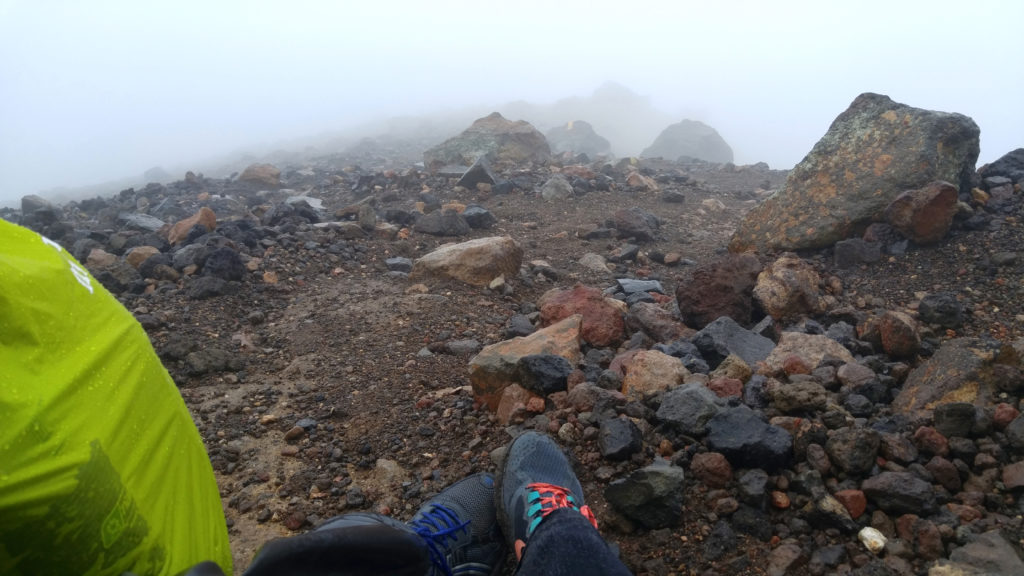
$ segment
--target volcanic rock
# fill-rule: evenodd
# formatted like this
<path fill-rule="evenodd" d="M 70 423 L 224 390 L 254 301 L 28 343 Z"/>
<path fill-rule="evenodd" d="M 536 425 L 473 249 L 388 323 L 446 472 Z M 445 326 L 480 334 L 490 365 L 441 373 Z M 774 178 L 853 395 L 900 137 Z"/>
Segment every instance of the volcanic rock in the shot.
<path fill-rule="evenodd" d="M 753 290 L 753 296 L 767 313 L 777 320 L 807 314 L 821 313 L 825 308 L 819 289 L 820 277 L 809 263 L 791 253 L 786 253 L 769 265 L 758 275 L 756 284 Z"/>
<path fill-rule="evenodd" d="M 537 303 L 541 313 L 541 325 L 546 326 L 576 314 L 581 314 L 583 318 L 582 336 L 586 342 L 598 347 L 605 347 L 617 345 L 625 339 L 624 305 L 620 302 L 607 297 L 598 289 L 577 284 L 572 289 L 564 290 L 554 289 L 541 296 Z"/>
<path fill-rule="evenodd" d="M 645 158 L 663 158 L 671 160 L 676 160 L 683 157 L 717 163 L 729 163 L 733 161 L 733 150 L 713 128 L 699 121 L 683 120 L 681 122 L 671 125 L 664 129 L 650 146 L 642 151 L 640 157 Z"/>
<path fill-rule="evenodd" d="M 911 371 L 897 396 L 892 403 L 892 411 L 916 415 L 926 415 L 938 405 L 955 402 L 968 402 L 981 407 L 993 406 L 993 400 L 999 392 L 991 374 L 993 355 L 998 349 L 995 343 L 973 338 L 959 338 L 944 342 L 932 357 Z"/>
<path fill-rule="evenodd" d="M 574 315 L 525 337 L 519 337 L 486 346 L 469 361 L 469 375 L 475 396 L 486 403 L 491 410 L 497 409 L 502 390 L 507 386 L 518 381 L 520 374 L 519 362 L 522 357 L 540 354 L 555 354 L 563 357 L 572 365 L 576 365 L 581 357 L 579 342 L 582 316 Z"/>
<path fill-rule="evenodd" d="M 980 148 L 978 126 L 964 115 L 922 110 L 894 102 L 886 96 L 867 93 L 858 96 L 847 110 L 837 117 L 825 135 L 791 172 L 783 189 L 749 212 L 732 237 L 729 247 L 732 251 L 794 250 L 826 247 L 846 238 L 858 235 L 873 221 L 879 220 L 886 207 L 903 191 L 920 188 L 936 179 L 951 182 L 967 193 Z"/>
<path fill-rule="evenodd" d="M 709 449 L 722 453 L 734 466 L 749 468 L 761 468 L 769 471 L 776 470 L 788 464 L 792 455 L 792 437 L 789 432 L 777 426 L 770 425 L 763 421 L 745 404 L 725 409 L 710 419 L 707 426 L 708 431 L 707 444 Z"/>
<path fill-rule="evenodd" d="M 239 181 L 271 189 L 278 189 L 281 185 L 280 179 L 281 171 L 276 167 L 270 164 L 260 163 L 250 165 L 244 169 L 242 173 L 238 176 Z"/>
<path fill-rule="evenodd" d="M 547 132 L 546 137 L 553 153 L 558 154 L 568 153 L 574 155 L 583 154 L 592 157 L 611 154 L 611 146 L 608 140 L 596 133 L 593 127 L 587 122 L 580 120 L 576 120 L 554 127 Z"/>
<path fill-rule="evenodd" d="M 614 481 L 605 489 L 604 496 L 615 510 L 648 529 L 654 529 L 675 526 L 682 520 L 684 473 L 682 468 L 670 465 L 664 460 L 656 459 L 655 463 L 631 473 L 627 478 Z"/>
<path fill-rule="evenodd" d="M 424 162 L 428 169 L 435 170 L 447 165 L 470 166 L 480 158 L 486 156 L 496 165 L 519 165 L 529 163 L 547 163 L 550 158 L 550 148 L 544 136 L 531 125 L 523 120 L 514 122 L 507 120 L 495 111 L 488 116 L 478 119 L 468 128 L 460 134 L 424 152 Z"/>
<path fill-rule="evenodd" d="M 413 281 L 421 281 L 428 278 L 441 279 L 452 279 L 476 286 L 486 286 L 495 278 L 501 276 L 512 277 L 516 275 L 522 262 L 522 249 L 511 237 L 490 237 L 476 239 L 456 244 L 444 245 L 416 260 L 409 277 Z"/>
<path fill-rule="evenodd" d="M 756 256 L 749 254 L 730 254 L 700 266 L 695 269 L 689 282 L 680 282 L 677 288 L 676 297 L 681 316 L 687 325 L 699 329 L 723 316 L 729 317 L 741 325 L 747 326 L 751 323 L 753 310 L 752 292 L 762 267 Z"/>
<path fill-rule="evenodd" d="M 948 182 L 934 181 L 919 189 L 906 191 L 897 196 L 885 210 L 884 215 L 886 221 L 907 238 L 917 244 L 924 245 L 936 243 L 944 237 L 950 228 L 958 208 L 958 189 Z"/>
<path fill-rule="evenodd" d="M 862 483 L 861 488 L 869 500 L 888 513 L 903 514 L 911 513 L 918 514 L 929 514 L 934 512 L 936 508 L 936 499 L 931 485 L 913 474 L 908 472 L 896 472 L 884 471 L 876 476 L 870 477 Z"/>
<path fill-rule="evenodd" d="M 544 200 L 552 201 L 557 200 L 564 200 L 574 197 L 574 191 L 572 186 L 567 178 L 560 174 L 554 174 L 540 187 L 539 194 Z"/>
<path fill-rule="evenodd" d="M 669 391 L 663 396 L 656 414 L 658 421 L 689 436 L 703 436 L 707 431 L 707 423 L 724 408 L 725 403 L 706 387 L 698 383 L 692 383 L 677 387 Z"/>

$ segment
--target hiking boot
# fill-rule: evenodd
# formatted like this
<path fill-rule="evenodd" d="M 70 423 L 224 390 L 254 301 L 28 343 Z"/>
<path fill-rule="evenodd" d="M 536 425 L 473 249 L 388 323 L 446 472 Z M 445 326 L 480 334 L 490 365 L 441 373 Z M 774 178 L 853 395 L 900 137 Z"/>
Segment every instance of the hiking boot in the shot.
<path fill-rule="evenodd" d="M 502 569 L 505 551 L 497 520 L 495 506 L 495 482 L 493 476 L 487 473 L 479 473 L 463 479 L 450 486 L 424 504 L 408 525 L 427 545 L 432 565 L 431 575 L 462 576 L 488 576 L 496 574 Z"/>
<path fill-rule="evenodd" d="M 526 432 L 513 440 L 508 449 L 498 477 L 497 505 L 501 528 L 510 546 L 516 553 L 517 559 L 521 559 L 523 550 L 530 537 L 544 518 L 553 511 L 560 508 L 569 508 L 582 514 L 597 529 L 597 522 L 589 507 L 585 505 L 582 488 L 566 456 L 550 437 L 536 432 Z"/>

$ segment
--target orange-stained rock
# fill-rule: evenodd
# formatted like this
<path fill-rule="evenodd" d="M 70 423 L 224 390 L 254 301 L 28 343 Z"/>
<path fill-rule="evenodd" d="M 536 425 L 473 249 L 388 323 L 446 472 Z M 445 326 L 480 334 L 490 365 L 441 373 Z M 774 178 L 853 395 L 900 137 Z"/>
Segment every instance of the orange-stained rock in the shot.
<path fill-rule="evenodd" d="M 158 248 L 151 246 L 136 246 L 129 250 L 125 255 L 125 261 L 134 268 L 137 269 L 150 257 L 161 252 Z"/>
<path fill-rule="evenodd" d="M 731 239 L 729 249 L 734 252 L 792 250 L 828 247 L 840 240 L 859 235 L 871 222 L 880 220 L 884 209 L 903 191 L 919 188 L 935 180 L 944 180 L 966 188 L 980 151 L 979 128 L 971 119 L 960 114 L 929 111 L 894 102 L 886 96 L 867 93 L 857 97 L 846 110 L 836 118 L 825 135 L 790 173 L 784 188 L 748 212 Z"/>
<path fill-rule="evenodd" d="M 681 384 L 690 373 L 680 359 L 655 350 L 642 350 L 634 356 L 628 367 L 622 383 L 622 392 L 631 400 L 643 400 L 644 396 L 649 396 L 672 389 Z"/>
<path fill-rule="evenodd" d="M 519 337 L 496 343 L 485 347 L 469 362 L 469 374 L 475 397 L 486 404 L 492 410 L 497 410 L 504 389 L 512 384 L 518 383 L 518 361 L 523 356 L 537 354 L 554 354 L 564 357 L 574 366 L 578 363 L 581 357 L 580 344 L 580 328 L 583 316 L 575 315 L 524 337 Z"/>
<path fill-rule="evenodd" d="M 210 233 L 216 228 L 217 224 L 216 214 L 210 208 L 203 206 L 197 213 L 190 217 L 176 223 L 170 228 L 167 238 L 170 244 L 175 245 L 186 239 L 189 233 L 196 224 L 201 225 Z"/>
<path fill-rule="evenodd" d="M 785 362 L 792 356 L 796 356 L 806 365 L 816 368 L 826 355 L 834 356 L 846 362 L 852 363 L 856 361 L 850 352 L 836 341 L 823 335 L 813 335 L 794 332 L 783 332 L 777 345 L 769 355 L 764 364 L 768 373 L 774 374 L 781 373 Z"/>
<path fill-rule="evenodd" d="M 920 339 L 914 319 L 905 313 L 893 311 L 886 311 L 879 321 L 879 330 L 882 346 L 885 352 L 895 358 L 911 357 L 915 355 L 920 347 Z"/>

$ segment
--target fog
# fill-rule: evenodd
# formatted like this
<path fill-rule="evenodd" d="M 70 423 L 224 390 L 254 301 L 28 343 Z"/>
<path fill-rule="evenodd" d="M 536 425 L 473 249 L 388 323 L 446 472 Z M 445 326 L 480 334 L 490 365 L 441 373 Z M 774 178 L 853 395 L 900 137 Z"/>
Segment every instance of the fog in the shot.
<path fill-rule="evenodd" d="M 981 127 L 981 164 L 1024 145 L 1024 69 L 1016 24 L 1024 20 L 1024 3 L 928 1 L 838 3 L 815 1 L 650 2 L 556 1 L 483 2 L 303 1 L 122 1 L 0 0 L 0 205 L 15 205 L 22 195 L 131 178 L 156 165 L 174 171 L 207 164 L 227 154 L 301 145 L 303 139 L 332 134 L 353 135 L 393 116 L 459 115 L 459 111 L 521 110 L 574 98 L 586 100 L 609 81 L 645 99 L 650 108 L 645 118 L 584 118 L 596 127 L 634 126 L 608 137 L 617 156 L 636 154 L 666 125 L 686 118 L 709 123 L 732 146 L 738 165 L 763 161 L 775 168 L 789 168 L 799 161 L 860 92 L 878 92 L 915 107 L 967 114 Z"/>

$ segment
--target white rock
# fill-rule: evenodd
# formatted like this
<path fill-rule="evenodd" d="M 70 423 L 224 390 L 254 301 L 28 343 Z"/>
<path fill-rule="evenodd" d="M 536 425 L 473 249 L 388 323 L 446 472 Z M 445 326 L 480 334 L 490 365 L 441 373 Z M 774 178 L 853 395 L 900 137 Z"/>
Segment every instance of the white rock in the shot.
<path fill-rule="evenodd" d="M 871 527 L 865 527 L 859 532 L 858 537 L 868 550 L 877 555 L 883 550 L 887 541 L 886 537 L 876 529 Z"/>

